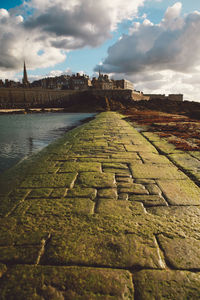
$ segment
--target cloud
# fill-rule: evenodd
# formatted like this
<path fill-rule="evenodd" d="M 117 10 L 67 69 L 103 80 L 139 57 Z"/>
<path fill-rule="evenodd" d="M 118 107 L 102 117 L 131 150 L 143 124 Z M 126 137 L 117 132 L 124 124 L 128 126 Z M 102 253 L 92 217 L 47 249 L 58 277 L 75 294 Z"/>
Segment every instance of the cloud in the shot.
<path fill-rule="evenodd" d="M 101 66 L 102 72 L 119 74 L 133 79 L 144 78 L 140 81 L 144 84 L 143 89 L 147 86 L 150 90 L 150 86 L 146 81 L 146 76 L 160 74 L 165 77 L 162 81 L 152 82 L 151 87 L 155 92 L 155 84 L 158 88 L 164 85 L 166 91 L 168 87 L 170 92 L 176 88 L 167 82 L 173 77 L 173 81 L 176 77 L 175 74 L 178 74 L 180 92 L 182 88 L 189 85 L 184 82 L 184 75 L 189 73 L 194 74 L 200 72 L 197 67 L 200 66 L 200 41 L 199 37 L 200 27 L 200 13 L 196 11 L 185 16 L 181 17 L 181 10 L 182 6 L 180 2 L 176 2 L 173 6 L 168 8 L 160 24 L 154 24 L 146 19 L 142 23 L 136 22 L 132 24 L 128 35 L 123 35 L 121 39 L 108 49 L 108 54 Z M 98 70 L 98 65 L 94 70 Z"/>
<path fill-rule="evenodd" d="M 116 29 L 119 23 L 126 19 L 132 19 L 137 13 L 139 6 L 143 5 L 145 0 L 137 0 L 133 1 L 127 0 L 122 1 L 120 0 L 98 0 L 100 1 L 90 0 L 85 1 L 81 0 L 30 0 L 25 2 L 20 6 L 10 10 L 0 9 L 0 24 L 1 28 L 0 35 L 0 68 L 2 71 L 11 70 L 19 70 L 22 66 L 23 60 L 26 59 L 28 68 L 40 68 L 54 66 L 55 64 L 63 62 L 66 58 L 68 51 L 88 46 L 95 47 L 101 44 L 107 39 L 111 37 L 111 32 Z"/>

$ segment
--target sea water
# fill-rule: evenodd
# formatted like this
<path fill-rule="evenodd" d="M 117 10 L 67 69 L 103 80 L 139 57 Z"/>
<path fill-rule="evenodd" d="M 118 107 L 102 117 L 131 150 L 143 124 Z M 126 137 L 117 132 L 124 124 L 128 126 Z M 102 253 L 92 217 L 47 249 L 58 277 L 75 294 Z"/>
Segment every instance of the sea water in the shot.
<path fill-rule="evenodd" d="M 0 173 L 13 166 L 23 159 L 42 149 L 54 140 L 66 132 L 70 127 L 78 125 L 85 119 L 93 116 L 96 114 L 86 113 L 37 113 L 35 114 L 10 114 L 0 115 Z"/>

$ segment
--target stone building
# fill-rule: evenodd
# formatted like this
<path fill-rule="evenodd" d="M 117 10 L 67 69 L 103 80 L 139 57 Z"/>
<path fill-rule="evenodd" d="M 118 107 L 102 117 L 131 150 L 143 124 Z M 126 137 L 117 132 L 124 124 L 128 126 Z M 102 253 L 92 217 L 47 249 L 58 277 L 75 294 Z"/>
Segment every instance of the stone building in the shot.
<path fill-rule="evenodd" d="M 114 85 L 113 87 L 113 81 L 109 79 L 108 75 L 104 75 L 100 73 L 100 70 L 99 73 L 99 77 L 97 78 L 94 77 L 92 80 L 92 85 L 94 89 L 106 90 L 113 89 Z"/>
<path fill-rule="evenodd" d="M 134 88 L 133 83 L 127 80 L 123 79 L 119 80 L 114 80 L 114 85 L 116 89 L 121 89 L 134 90 Z"/>

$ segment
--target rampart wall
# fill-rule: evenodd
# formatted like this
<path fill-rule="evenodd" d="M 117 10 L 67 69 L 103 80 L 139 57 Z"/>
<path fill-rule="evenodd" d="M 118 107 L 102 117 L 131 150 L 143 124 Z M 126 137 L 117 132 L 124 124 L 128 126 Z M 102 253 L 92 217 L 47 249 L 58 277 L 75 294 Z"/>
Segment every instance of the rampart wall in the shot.
<path fill-rule="evenodd" d="M 63 101 L 65 101 L 70 100 L 71 96 L 72 96 L 78 92 L 74 90 L 58 90 L 60 91 L 45 89 L 37 89 L 31 88 L 33 89 L 13 88 L 1 88 L 0 91 L 0 108 L 19 108 L 38 107 L 50 105 L 50 106 L 54 105 L 59 106 L 59 104 L 61 105 Z"/>

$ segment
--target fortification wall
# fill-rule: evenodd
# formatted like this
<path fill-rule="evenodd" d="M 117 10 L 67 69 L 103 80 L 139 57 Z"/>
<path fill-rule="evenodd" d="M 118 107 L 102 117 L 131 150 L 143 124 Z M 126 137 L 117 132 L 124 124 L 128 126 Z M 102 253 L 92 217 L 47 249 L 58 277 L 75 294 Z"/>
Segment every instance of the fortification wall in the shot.
<path fill-rule="evenodd" d="M 71 96 L 72 96 L 78 92 L 74 90 L 64 90 L 60 91 L 45 89 L 37 89 L 31 88 L 33 89 L 13 88 L 1 88 L 0 91 L 0 108 L 19 108 L 38 107 L 50 105 L 49 106 L 55 105 L 58 106 L 64 101 L 70 100 Z"/>
<path fill-rule="evenodd" d="M 126 100 L 133 100 L 137 101 L 142 100 L 149 100 L 148 97 L 146 97 L 141 93 L 130 90 L 121 90 L 115 89 L 117 90 L 91 90 L 91 93 L 95 95 L 95 96 L 99 96 L 106 97 L 110 99 L 119 100 L 119 101 L 123 99 Z"/>

